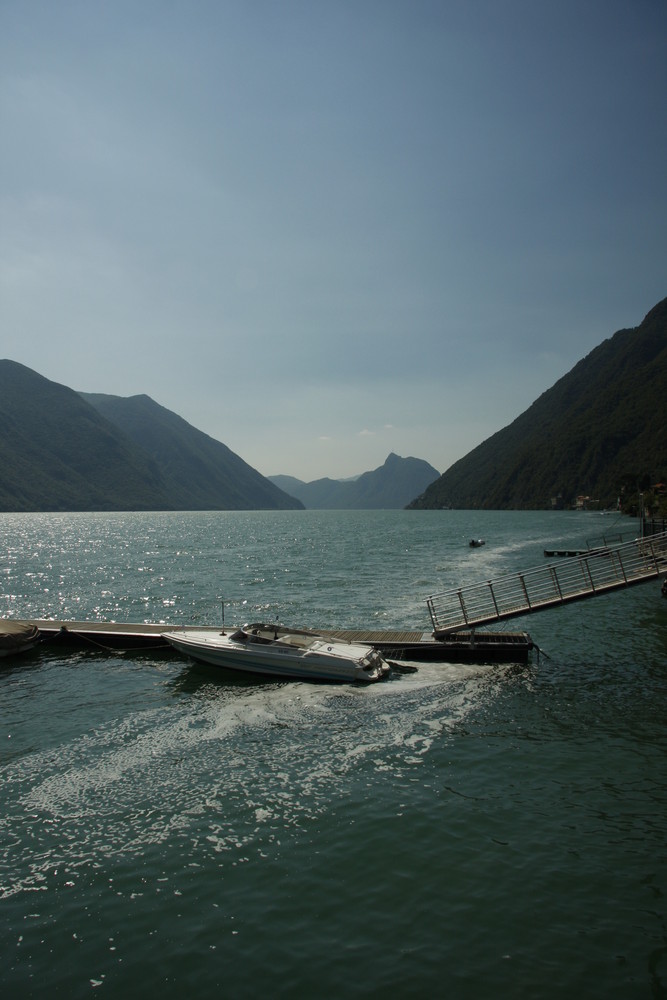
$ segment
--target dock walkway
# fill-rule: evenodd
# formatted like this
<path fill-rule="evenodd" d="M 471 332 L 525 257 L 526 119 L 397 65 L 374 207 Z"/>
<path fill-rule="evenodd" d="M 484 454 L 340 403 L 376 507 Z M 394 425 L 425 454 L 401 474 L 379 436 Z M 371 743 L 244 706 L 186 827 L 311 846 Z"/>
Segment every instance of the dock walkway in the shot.
<path fill-rule="evenodd" d="M 415 630 L 324 629 L 311 630 L 327 638 L 372 645 L 388 659 L 440 662 L 526 662 L 533 647 L 532 638 L 525 632 L 488 632 L 460 631 L 436 641 L 430 632 Z M 178 625 L 92 621 L 62 621 L 33 619 L 29 624 L 38 628 L 41 637 L 46 643 L 66 647 L 74 646 L 103 651 L 141 651 L 162 650 L 171 654 L 173 650 L 161 633 L 182 628 L 187 632 L 189 625 Z M 197 626 L 214 632 L 220 632 L 222 625 Z M 226 631 L 233 631 L 235 626 L 228 626 Z M 0 633 L 4 623 L 0 619 Z"/>
<path fill-rule="evenodd" d="M 550 564 L 524 572 L 507 575 L 496 579 L 430 596 L 427 601 L 435 638 L 439 639 L 445 635 L 575 601 L 645 582 L 667 574 L 667 531 L 622 544 L 596 549 L 562 561 L 558 565 Z"/>

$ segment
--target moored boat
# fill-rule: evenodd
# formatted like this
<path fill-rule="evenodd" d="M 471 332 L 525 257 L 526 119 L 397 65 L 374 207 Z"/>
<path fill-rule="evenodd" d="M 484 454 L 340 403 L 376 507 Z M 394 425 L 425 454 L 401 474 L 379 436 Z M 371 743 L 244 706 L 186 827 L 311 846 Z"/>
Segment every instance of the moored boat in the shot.
<path fill-rule="evenodd" d="M 263 624 L 244 625 L 230 632 L 213 632 L 209 629 L 186 628 L 162 633 L 163 638 L 179 651 L 198 661 L 246 673 L 275 676 L 293 679 L 367 683 L 377 681 L 387 676 L 391 668 L 379 652 L 369 645 L 330 639 L 296 630 L 292 632 Z"/>
<path fill-rule="evenodd" d="M 39 630 L 33 623 L 28 622 L 1 620 L 0 625 L 0 657 L 10 656 L 30 650 L 42 640 Z"/>

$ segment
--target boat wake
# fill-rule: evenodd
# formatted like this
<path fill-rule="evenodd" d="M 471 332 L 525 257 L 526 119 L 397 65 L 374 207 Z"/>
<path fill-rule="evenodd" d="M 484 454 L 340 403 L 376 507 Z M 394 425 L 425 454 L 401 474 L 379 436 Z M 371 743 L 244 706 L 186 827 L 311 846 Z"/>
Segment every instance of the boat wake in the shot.
<path fill-rule="evenodd" d="M 301 836 L 342 800 L 367 795 L 368 783 L 383 775 L 393 782 L 410 775 L 427 759 L 431 746 L 449 736 L 496 688 L 502 668 L 421 663 L 417 672 L 396 674 L 386 682 L 361 688 L 295 683 L 220 685 L 203 680 L 193 695 L 162 707 L 133 712 L 124 719 L 79 736 L 53 752 L 32 753 L 1 769 L 3 809 L 0 814 L 0 897 L 76 883 L 82 872 L 117 859 L 136 858 L 177 844 L 184 857 L 199 864 L 204 856 L 235 861 L 253 851 L 262 857 L 280 850 L 281 838 Z"/>

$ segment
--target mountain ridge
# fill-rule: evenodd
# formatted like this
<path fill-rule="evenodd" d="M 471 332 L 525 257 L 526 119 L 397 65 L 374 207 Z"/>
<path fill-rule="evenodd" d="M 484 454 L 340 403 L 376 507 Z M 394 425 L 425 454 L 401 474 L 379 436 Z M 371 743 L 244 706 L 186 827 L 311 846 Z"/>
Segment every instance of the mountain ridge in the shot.
<path fill-rule="evenodd" d="M 223 509 L 247 509 L 248 497 L 252 496 L 254 508 L 269 509 L 297 509 L 302 505 L 292 497 L 285 500 L 286 494 L 222 443 L 195 428 L 181 417 L 157 403 L 145 394 L 123 397 L 106 394 L 80 393 L 99 413 L 120 429 L 158 465 L 172 500 L 179 509 L 218 509 L 211 506 L 212 500 L 224 505 Z"/>
<path fill-rule="evenodd" d="M 505 428 L 500 429 L 440 475 L 427 461 L 390 454 L 383 466 L 350 480 L 319 479 L 309 483 L 287 476 L 264 477 L 222 444 L 143 394 L 127 397 L 76 392 L 12 360 L 0 360 L 0 511 L 61 510 L 227 510 L 328 508 L 349 509 L 466 507 L 472 509 L 542 509 L 556 504 L 571 505 L 579 494 L 608 505 L 619 496 L 646 490 L 667 478 L 667 297 L 651 309 L 638 327 L 619 330 L 593 350 Z"/>
<path fill-rule="evenodd" d="M 160 483 L 159 471 L 147 456 L 141 455 L 124 436 L 105 420 L 72 389 L 53 382 L 14 361 L 0 361 L 0 461 L 4 470 L 0 486 L 0 509 L 7 511 L 43 510 L 81 510 L 81 497 L 86 497 L 86 509 L 97 510 L 119 509 L 127 498 L 135 509 L 142 510 L 165 505 L 167 500 Z"/>
<path fill-rule="evenodd" d="M 302 503 L 286 494 L 228 449 L 145 396 L 130 397 L 131 403 L 121 397 L 96 396 L 97 408 L 85 395 L 48 379 L 21 364 L 7 359 L 0 361 L 0 460 L 4 472 L 0 484 L 0 511 L 75 511 L 227 509 L 302 509 Z M 169 451 L 172 455 L 171 467 L 164 457 Z"/>
<path fill-rule="evenodd" d="M 412 457 L 403 458 L 391 452 L 382 466 L 364 473 L 353 479 L 337 480 L 326 477 L 306 483 L 294 477 L 281 475 L 269 477 L 276 485 L 298 499 L 309 509 L 400 509 L 405 507 L 417 492 L 421 492 L 440 475 L 438 471 L 426 461 Z"/>
<path fill-rule="evenodd" d="M 440 478 L 408 505 L 410 509 L 429 509 L 449 506 L 473 509 L 545 509 L 561 498 L 566 505 L 573 504 L 577 495 L 586 495 L 608 505 L 625 490 L 646 488 L 667 478 L 667 298 L 652 308 L 638 327 L 620 330 L 591 351 L 508 426 L 495 433 L 444 472 Z"/>

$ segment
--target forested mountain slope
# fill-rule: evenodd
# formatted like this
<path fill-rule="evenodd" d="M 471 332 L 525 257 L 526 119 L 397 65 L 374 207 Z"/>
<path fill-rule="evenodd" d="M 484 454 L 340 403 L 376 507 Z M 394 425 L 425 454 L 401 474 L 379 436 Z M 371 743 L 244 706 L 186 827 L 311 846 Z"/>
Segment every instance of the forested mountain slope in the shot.
<path fill-rule="evenodd" d="M 226 448 L 143 395 L 125 400 L 118 397 L 86 397 L 9 359 L 0 361 L 0 511 L 66 511 L 206 509 L 267 509 L 302 508 L 300 502 L 288 496 Z"/>
<path fill-rule="evenodd" d="M 609 504 L 624 490 L 645 489 L 658 482 L 667 482 L 667 298 L 650 311 L 639 327 L 621 330 L 597 347 L 507 427 L 496 433 L 451 467 L 409 506 L 415 510 L 442 507 L 502 509 L 548 508 L 553 498 L 561 497 L 566 504 L 573 503 L 577 495 L 585 495 Z"/>
<path fill-rule="evenodd" d="M 0 361 L 0 511 L 160 509 L 168 507 L 168 498 L 157 467 L 119 431 L 71 389 L 51 381 L 14 361 Z"/>
<path fill-rule="evenodd" d="M 223 444 L 195 428 L 178 415 L 161 406 L 145 394 L 126 398 L 110 395 L 81 393 L 82 398 L 88 402 L 103 416 L 121 430 L 157 464 L 173 505 L 180 509 L 293 509 L 302 507 L 301 503 L 282 491 Z"/>

